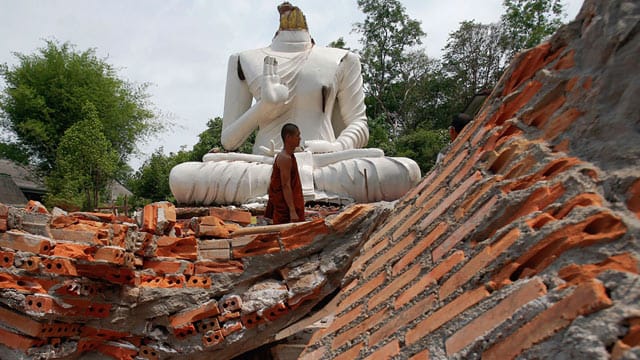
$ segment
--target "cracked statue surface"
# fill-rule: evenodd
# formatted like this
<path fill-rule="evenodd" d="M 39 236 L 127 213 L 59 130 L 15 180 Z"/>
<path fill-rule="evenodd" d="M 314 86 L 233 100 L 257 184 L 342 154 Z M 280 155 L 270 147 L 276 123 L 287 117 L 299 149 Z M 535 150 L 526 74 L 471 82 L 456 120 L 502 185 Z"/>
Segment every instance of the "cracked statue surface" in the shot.
<path fill-rule="evenodd" d="M 361 66 L 358 56 L 346 50 L 316 46 L 309 33 L 305 18 L 300 9 L 286 2 L 278 6 L 280 26 L 268 47 L 239 52 L 230 56 L 228 64 L 221 142 L 226 150 L 234 151 L 257 129 L 252 155 L 231 152 L 207 153 L 200 162 L 187 162 L 175 166 L 170 173 L 170 187 L 177 201 L 184 204 L 240 204 L 265 199 L 275 155 L 283 148 L 279 130 L 286 123 L 291 122 L 298 126 L 304 139 L 303 150 L 295 153 L 306 200 L 346 199 L 359 202 L 391 201 L 399 198 L 419 181 L 421 174 L 416 162 L 408 158 L 386 157 L 381 149 L 365 148 L 369 135 L 365 109 Z"/>

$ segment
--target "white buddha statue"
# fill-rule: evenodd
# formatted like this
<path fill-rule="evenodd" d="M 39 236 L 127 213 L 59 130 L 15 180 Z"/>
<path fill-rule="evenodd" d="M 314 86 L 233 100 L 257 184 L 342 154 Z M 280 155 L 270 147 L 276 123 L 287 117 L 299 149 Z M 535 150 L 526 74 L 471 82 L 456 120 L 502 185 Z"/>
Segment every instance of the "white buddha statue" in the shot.
<path fill-rule="evenodd" d="M 420 180 L 419 166 L 412 159 L 385 157 L 381 149 L 364 149 L 369 135 L 365 110 L 361 68 L 358 56 L 346 50 L 316 46 L 309 34 L 306 21 L 300 9 L 286 2 L 277 7 L 280 13 L 280 27 L 269 47 L 245 51 L 231 56 L 228 65 L 221 142 L 226 150 L 236 150 L 256 128 L 257 133 L 252 155 L 232 152 L 205 154 L 202 162 L 188 162 L 177 165 L 170 173 L 170 187 L 177 201 L 186 204 L 240 204 L 264 198 L 267 193 L 274 156 L 283 147 L 280 132 L 282 126 L 289 122 L 298 125 L 304 140 L 304 151 L 296 153 L 305 198 L 319 200 L 341 198 L 358 202 L 391 201 L 400 197 Z"/>

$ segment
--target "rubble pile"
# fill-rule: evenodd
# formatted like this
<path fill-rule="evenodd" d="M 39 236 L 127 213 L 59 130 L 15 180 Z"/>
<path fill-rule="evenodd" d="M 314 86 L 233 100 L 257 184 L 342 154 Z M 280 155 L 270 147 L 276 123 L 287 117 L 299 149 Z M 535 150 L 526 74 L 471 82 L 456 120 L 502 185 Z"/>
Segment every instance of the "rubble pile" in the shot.
<path fill-rule="evenodd" d="M 560 29 L 549 41 L 516 56 L 476 118 L 455 141 L 443 161 L 397 204 L 387 221 L 368 239 L 345 278 L 346 285 L 336 297 L 336 318 L 327 328 L 316 333 L 301 356 L 305 359 L 543 359 L 636 359 L 640 357 L 640 155 L 640 72 L 638 67 L 640 12 L 638 1 L 624 0 L 602 1 L 586 0 L 576 20 Z"/>
<path fill-rule="evenodd" d="M 323 297 L 337 289 L 354 253 L 382 213 L 388 212 L 384 206 L 354 205 L 335 215 L 303 223 L 280 226 L 248 226 L 253 220 L 250 212 L 220 208 L 176 209 L 171 203 L 154 203 L 146 206 L 138 221 L 110 214 L 49 212 L 38 203 L 30 202 L 26 208 L 0 206 L 0 351 L 3 359 L 39 359 L 76 358 L 91 354 L 104 358 L 126 359 L 203 358 L 229 358 L 273 340 L 276 332 L 306 315 Z"/>

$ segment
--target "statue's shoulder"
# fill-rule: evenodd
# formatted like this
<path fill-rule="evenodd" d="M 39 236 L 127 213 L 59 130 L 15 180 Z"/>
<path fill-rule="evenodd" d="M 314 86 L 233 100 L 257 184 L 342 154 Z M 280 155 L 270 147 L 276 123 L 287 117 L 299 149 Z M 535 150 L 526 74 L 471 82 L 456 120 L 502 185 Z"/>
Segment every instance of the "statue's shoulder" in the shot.
<path fill-rule="evenodd" d="M 344 49 L 327 47 L 316 47 L 313 52 L 314 56 L 319 57 L 337 64 L 341 62 L 344 58 L 354 56 L 355 56 L 357 60 L 357 55 L 356 55 L 349 51 Z"/>

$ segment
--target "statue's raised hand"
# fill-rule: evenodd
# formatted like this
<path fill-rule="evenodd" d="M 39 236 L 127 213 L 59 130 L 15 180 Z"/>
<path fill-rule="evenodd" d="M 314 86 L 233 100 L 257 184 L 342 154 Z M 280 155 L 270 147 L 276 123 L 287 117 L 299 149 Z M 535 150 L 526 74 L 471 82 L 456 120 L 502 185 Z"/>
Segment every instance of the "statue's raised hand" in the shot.
<path fill-rule="evenodd" d="M 261 101 L 264 108 L 263 110 L 273 117 L 277 116 L 284 111 L 284 108 L 289 95 L 289 89 L 281 83 L 280 77 L 277 73 L 277 66 L 278 66 L 276 58 L 271 56 L 266 56 L 264 59 L 263 74 L 261 93 Z M 273 119 L 264 119 L 268 121 Z"/>

